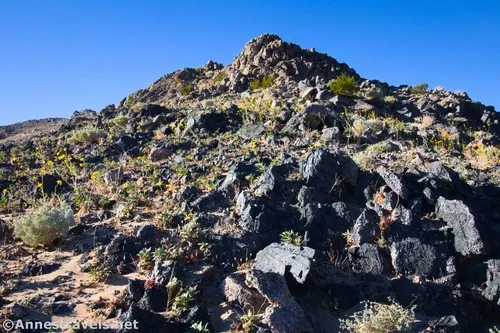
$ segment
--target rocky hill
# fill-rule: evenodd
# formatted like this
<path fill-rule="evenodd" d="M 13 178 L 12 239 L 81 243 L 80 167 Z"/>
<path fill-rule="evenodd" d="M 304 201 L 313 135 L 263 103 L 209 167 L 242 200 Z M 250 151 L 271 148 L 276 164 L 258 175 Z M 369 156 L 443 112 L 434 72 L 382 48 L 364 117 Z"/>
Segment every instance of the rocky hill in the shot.
<path fill-rule="evenodd" d="M 210 60 L 204 67 L 178 70 L 98 112 L 82 110 L 60 125 L 54 133 L 22 142 L 3 142 L 0 154 L 0 286 L 1 320 L 106 323 L 121 332 L 457 332 L 486 332 L 500 326 L 500 136 L 499 115 L 493 108 L 471 100 L 465 92 L 451 92 L 439 87 L 429 91 L 427 85 L 395 87 L 380 81 L 364 79 L 355 70 L 325 54 L 289 43 L 272 34 L 252 39 L 227 67 Z M 118 326 L 135 321 L 139 329 Z"/>

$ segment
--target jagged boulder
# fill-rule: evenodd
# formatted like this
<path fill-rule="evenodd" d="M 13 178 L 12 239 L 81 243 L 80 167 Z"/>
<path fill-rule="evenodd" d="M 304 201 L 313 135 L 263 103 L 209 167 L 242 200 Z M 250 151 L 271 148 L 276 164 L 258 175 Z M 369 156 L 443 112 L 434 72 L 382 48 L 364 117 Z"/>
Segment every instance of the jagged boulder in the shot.
<path fill-rule="evenodd" d="M 363 211 L 357 219 L 354 225 L 352 233 L 353 233 L 353 241 L 357 244 L 361 245 L 365 243 L 371 242 L 375 240 L 379 231 L 378 221 L 380 220 L 378 214 L 374 210 L 368 209 L 364 209 Z"/>
<path fill-rule="evenodd" d="M 486 298 L 496 304 L 500 306 L 500 259 L 491 259 L 486 262 L 487 264 L 487 276 L 486 287 L 483 293 Z"/>
<path fill-rule="evenodd" d="M 439 197 L 436 205 L 436 216 L 440 219 L 444 220 L 453 230 L 455 246 L 456 251 L 465 256 L 469 256 L 486 254 L 486 245 L 479 229 L 479 223 L 471 211 L 462 201 L 456 200 L 448 200 L 442 197 Z"/>
<path fill-rule="evenodd" d="M 333 154 L 323 149 L 317 149 L 309 155 L 303 165 L 301 165 L 301 176 L 306 179 L 307 185 L 326 194 L 330 194 L 336 185 L 340 185 L 344 181 L 349 184 L 355 186 L 359 173 L 359 169 L 355 162 L 347 156 L 345 156 L 339 153 Z"/>
<path fill-rule="evenodd" d="M 275 35 L 265 34 L 253 39 L 245 45 L 242 51 L 233 61 L 230 67 L 236 69 L 245 75 L 249 75 L 260 77 L 268 75 L 272 75 L 278 78 L 288 77 L 297 82 L 306 78 L 318 77 L 327 82 L 343 72 L 358 77 L 357 73 L 346 65 L 338 62 L 334 59 L 325 54 L 319 53 L 314 50 L 306 50 L 295 44 L 285 42 L 279 37 Z"/>
<path fill-rule="evenodd" d="M 288 244 L 281 244 L 273 243 L 257 254 L 255 264 L 252 270 L 247 274 L 247 284 L 256 289 L 270 302 L 275 305 L 267 308 L 263 318 L 263 322 L 268 325 L 272 332 L 281 333 L 308 332 L 312 332 L 312 327 L 300 306 L 291 294 L 286 283 L 285 275 L 288 271 L 298 283 L 304 283 L 308 275 L 315 252 L 312 248 L 301 248 Z"/>

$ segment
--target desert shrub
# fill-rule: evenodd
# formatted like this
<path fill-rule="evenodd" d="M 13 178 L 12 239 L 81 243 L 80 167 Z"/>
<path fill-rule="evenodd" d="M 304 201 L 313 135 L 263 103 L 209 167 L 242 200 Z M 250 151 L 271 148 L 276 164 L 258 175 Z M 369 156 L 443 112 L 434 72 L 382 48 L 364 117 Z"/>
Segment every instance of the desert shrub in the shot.
<path fill-rule="evenodd" d="M 480 170 L 485 170 L 492 169 L 499 165 L 500 165 L 500 148 L 496 146 L 484 144 L 482 140 L 475 140 L 468 144 L 464 149 L 464 155 L 471 164 L 472 168 Z"/>
<path fill-rule="evenodd" d="M 250 88 L 251 90 L 262 89 L 268 88 L 272 86 L 274 82 L 274 77 L 272 76 L 266 76 L 261 79 L 259 80 L 260 79 L 253 80 L 250 84 Z"/>
<path fill-rule="evenodd" d="M 50 245 L 57 239 L 65 237 L 72 226 L 75 225 L 74 214 L 70 206 L 63 202 L 53 207 L 49 202 L 43 202 L 39 207 L 30 213 L 15 220 L 14 223 L 14 229 L 15 235 L 28 245 L 32 246 L 45 245 Z"/>
<path fill-rule="evenodd" d="M 226 73 L 221 71 L 222 72 L 217 73 L 214 77 L 213 79 L 214 83 L 216 83 L 220 82 L 226 78 L 227 76 L 227 74 Z"/>
<path fill-rule="evenodd" d="M 124 128 L 128 123 L 129 117 L 122 115 L 121 116 L 117 116 L 111 120 L 111 123 L 115 125 L 116 126 Z"/>
<path fill-rule="evenodd" d="M 70 143 L 76 144 L 93 143 L 98 143 L 100 139 L 106 137 L 106 132 L 102 130 L 95 128 L 83 128 L 85 129 L 78 130 L 74 132 L 70 139 L 69 138 Z"/>
<path fill-rule="evenodd" d="M 423 94 L 427 91 L 428 87 L 428 85 L 427 83 L 423 83 L 412 87 L 411 90 L 412 93 L 415 94 Z"/>
<path fill-rule="evenodd" d="M 342 327 L 353 333 L 376 333 L 399 332 L 409 331 L 411 323 L 413 323 L 415 319 L 413 307 L 409 308 L 405 308 L 391 300 L 391 304 L 386 304 L 371 302 L 366 302 L 364 310 L 355 313 L 350 318 L 342 321 Z"/>
<path fill-rule="evenodd" d="M 180 86 L 179 91 L 180 92 L 182 96 L 186 96 L 190 94 L 191 93 L 193 89 L 193 85 L 190 83 L 188 83 L 188 84 Z"/>
<path fill-rule="evenodd" d="M 359 91 L 359 87 L 357 85 L 354 77 L 350 76 L 345 73 L 343 73 L 334 80 L 330 82 L 329 87 L 332 93 L 336 95 L 350 96 L 354 96 Z"/>

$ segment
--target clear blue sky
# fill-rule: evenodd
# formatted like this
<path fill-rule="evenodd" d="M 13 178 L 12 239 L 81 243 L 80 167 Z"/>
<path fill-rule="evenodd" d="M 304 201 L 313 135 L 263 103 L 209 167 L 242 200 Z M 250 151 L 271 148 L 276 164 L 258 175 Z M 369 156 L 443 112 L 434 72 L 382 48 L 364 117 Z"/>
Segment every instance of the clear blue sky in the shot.
<path fill-rule="evenodd" d="M 326 53 L 356 69 L 361 76 L 381 80 L 395 85 L 428 82 L 432 88 L 439 85 L 451 90 L 466 90 L 473 99 L 500 108 L 500 4 L 496 1 L 452 1 L 444 0 L 398 1 L 392 0 L 370 1 L 295 1 L 291 0 L 213 1 L 45 0 L 0 0 L 0 125 L 36 118 L 55 117 L 69 117 L 74 110 L 89 108 L 99 110 L 107 104 L 115 103 L 133 91 L 145 87 L 166 73 L 184 67 L 199 67 L 211 59 L 227 65 L 249 39 L 266 32 L 278 34 L 284 39 Z"/>

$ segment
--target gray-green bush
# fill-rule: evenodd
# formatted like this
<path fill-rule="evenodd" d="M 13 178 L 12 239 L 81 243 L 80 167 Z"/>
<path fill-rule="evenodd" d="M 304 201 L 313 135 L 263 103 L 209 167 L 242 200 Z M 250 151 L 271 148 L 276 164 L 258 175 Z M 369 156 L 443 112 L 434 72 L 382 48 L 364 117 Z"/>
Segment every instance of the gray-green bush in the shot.
<path fill-rule="evenodd" d="M 61 203 L 56 206 L 52 206 L 48 201 L 44 201 L 38 208 L 26 215 L 14 220 L 14 234 L 18 237 L 26 244 L 31 246 L 48 245 L 52 244 L 56 240 L 65 237 L 71 227 L 75 225 L 74 213 L 70 206 L 65 202 Z"/>

